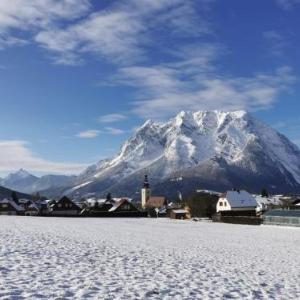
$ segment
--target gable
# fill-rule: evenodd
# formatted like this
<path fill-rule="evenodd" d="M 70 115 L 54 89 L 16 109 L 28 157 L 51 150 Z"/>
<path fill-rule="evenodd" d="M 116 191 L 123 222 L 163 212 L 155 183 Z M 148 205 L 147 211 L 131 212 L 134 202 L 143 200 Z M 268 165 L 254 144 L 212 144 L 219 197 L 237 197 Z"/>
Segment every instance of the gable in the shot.
<path fill-rule="evenodd" d="M 53 210 L 81 210 L 81 208 L 68 198 L 67 197 L 63 197 L 57 202 L 52 206 Z"/>
<path fill-rule="evenodd" d="M 117 202 L 110 210 L 109 208 L 109 212 L 124 211 L 138 211 L 138 209 L 131 203 L 126 199 L 124 199 Z"/>

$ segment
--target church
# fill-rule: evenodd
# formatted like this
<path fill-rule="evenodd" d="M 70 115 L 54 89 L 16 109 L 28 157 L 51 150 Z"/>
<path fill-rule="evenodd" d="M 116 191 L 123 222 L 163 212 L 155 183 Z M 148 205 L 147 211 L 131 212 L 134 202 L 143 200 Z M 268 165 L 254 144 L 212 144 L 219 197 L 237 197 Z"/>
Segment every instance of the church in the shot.
<path fill-rule="evenodd" d="M 162 196 L 152 196 L 151 194 L 151 190 L 149 182 L 148 176 L 147 173 L 144 177 L 144 181 L 143 186 L 141 190 L 141 205 L 143 210 L 147 210 L 151 216 L 153 214 L 150 212 L 156 212 L 156 214 L 161 213 L 165 213 L 166 211 L 167 205 L 168 205 L 166 197 Z"/>

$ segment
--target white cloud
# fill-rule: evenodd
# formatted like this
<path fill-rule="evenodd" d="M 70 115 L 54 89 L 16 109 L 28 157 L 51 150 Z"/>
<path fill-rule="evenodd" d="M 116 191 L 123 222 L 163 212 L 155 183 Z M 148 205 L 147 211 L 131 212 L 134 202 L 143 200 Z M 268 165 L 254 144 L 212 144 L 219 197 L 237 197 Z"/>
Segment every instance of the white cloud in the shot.
<path fill-rule="evenodd" d="M 295 5 L 300 4 L 300 0 L 276 0 L 277 4 L 282 8 L 285 10 L 289 10 L 293 9 L 293 8 Z"/>
<path fill-rule="evenodd" d="M 92 53 L 101 58 L 108 59 L 111 63 L 127 65 L 147 58 L 147 47 L 154 44 L 157 33 L 169 35 L 180 35 L 184 37 L 210 33 L 210 26 L 202 15 L 206 13 L 208 6 L 213 0 L 205 0 L 197 1 L 197 6 L 193 0 L 123 0 L 112 2 L 99 11 L 91 12 L 91 1 L 87 0 L 26 0 L 0 1 L 0 47 L 19 45 L 34 41 L 49 52 L 55 63 L 59 64 L 74 65 L 82 64 L 85 53 Z M 164 28 L 163 32 L 159 28 Z"/>
<path fill-rule="evenodd" d="M 106 133 L 113 135 L 120 135 L 125 133 L 125 131 L 121 129 L 112 127 L 105 127 Z"/>
<path fill-rule="evenodd" d="M 53 0 L 12 0 L 8 1 L 0 1 L 0 45 L 1 47 L 19 44 L 24 44 L 26 41 L 15 35 L 14 29 L 18 29 L 21 32 L 32 31 L 34 32 L 55 26 L 59 22 L 63 20 L 73 20 L 88 12 L 90 8 L 90 4 L 88 0 L 76 1 L 78 0 L 59 0 L 61 1 Z"/>
<path fill-rule="evenodd" d="M 89 1 L 85 0 L 78 1 L 78 0 L 37 0 L 12 0 L 8 1 L 0 1 L 0 28 L 1 32 L 6 32 L 12 29 L 18 29 L 25 30 L 37 27 L 46 27 L 52 25 L 53 23 L 62 19 L 72 20 L 77 18 L 86 13 L 90 7 Z"/>
<path fill-rule="evenodd" d="M 220 75 L 214 72 L 198 72 L 192 68 L 187 64 L 185 68 L 178 67 L 178 63 L 166 66 L 161 65 L 150 67 L 132 67 L 121 69 L 118 83 L 122 82 L 122 78 L 124 78 L 123 83 L 132 86 L 139 88 L 139 92 L 137 96 L 139 100 L 135 101 L 133 111 L 140 116 L 144 117 L 159 118 L 169 116 L 181 110 L 208 110 L 215 109 L 232 110 L 239 109 L 256 110 L 269 108 L 274 104 L 281 92 L 288 90 L 290 85 L 294 83 L 295 79 L 290 68 L 286 67 L 279 68 L 272 74 L 259 74 L 248 77 L 233 77 L 229 75 Z M 183 66 L 187 61 L 182 61 Z"/>
<path fill-rule="evenodd" d="M 95 138 L 99 136 L 101 132 L 98 130 L 88 130 L 80 132 L 76 135 L 76 137 L 81 138 L 90 139 Z"/>
<path fill-rule="evenodd" d="M 28 147 L 28 143 L 24 141 L 14 140 L 8 141 L 0 141 L 0 173 L 6 173 L 11 172 L 23 168 L 32 172 L 48 173 L 65 174 L 76 174 L 84 170 L 88 166 L 84 164 L 72 163 L 55 162 L 43 159 L 36 154 L 32 152 L 30 148 Z"/>
<path fill-rule="evenodd" d="M 154 33 L 161 27 L 168 28 L 171 34 L 178 34 L 191 35 L 207 33 L 209 27 L 206 22 L 197 16 L 193 2 L 189 0 L 156 0 L 152 1 L 146 0 L 132 0 L 128 1 L 119 1 L 118 4 L 112 5 L 108 8 L 92 14 L 78 22 L 65 27 L 55 28 L 48 28 L 47 30 L 41 31 L 35 36 L 35 41 L 43 47 L 55 55 L 57 63 L 64 63 L 64 62 L 77 64 L 77 60 L 84 53 L 92 53 L 102 58 L 105 58 L 114 63 L 127 65 L 145 58 L 147 52 L 144 48 L 153 43 Z M 208 0 L 202 0 L 201 3 L 208 3 Z"/>
<path fill-rule="evenodd" d="M 123 121 L 127 119 L 127 116 L 126 116 L 122 114 L 108 114 L 106 115 L 105 115 L 98 117 L 98 122 L 101 123 L 113 123 Z"/>

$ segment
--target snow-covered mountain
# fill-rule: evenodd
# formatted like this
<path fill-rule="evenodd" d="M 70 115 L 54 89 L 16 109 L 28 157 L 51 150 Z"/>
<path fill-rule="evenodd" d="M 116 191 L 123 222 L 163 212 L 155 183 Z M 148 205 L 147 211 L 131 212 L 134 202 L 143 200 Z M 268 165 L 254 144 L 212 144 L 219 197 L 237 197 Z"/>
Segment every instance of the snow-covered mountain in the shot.
<path fill-rule="evenodd" d="M 56 189 L 62 187 L 67 187 L 73 185 L 76 179 L 76 176 L 52 175 L 46 175 L 41 177 L 37 177 L 31 174 L 24 169 L 20 169 L 20 170 L 14 173 L 10 174 L 6 177 L 0 181 L 0 185 L 7 188 L 19 191 L 25 193 L 33 193 L 46 190 L 52 189 Z"/>
<path fill-rule="evenodd" d="M 195 188 L 205 188 L 221 190 L 234 187 L 238 187 L 258 192 L 264 187 L 274 192 L 299 191 L 300 185 L 300 150 L 284 136 L 268 126 L 257 120 L 245 111 L 226 112 L 216 111 L 199 111 L 197 112 L 181 112 L 176 117 L 165 123 L 159 123 L 148 121 L 123 145 L 118 155 L 110 160 L 103 160 L 90 167 L 78 177 L 76 186 L 66 191 L 67 194 L 84 194 L 92 192 L 101 195 L 111 192 L 117 195 L 124 195 L 133 196 L 138 195 L 144 172 L 149 174 L 154 191 L 161 193 L 176 194 L 178 190 L 188 193 L 192 192 Z"/>
<path fill-rule="evenodd" d="M 33 184 L 39 179 L 35 176 L 29 173 L 25 170 L 24 169 L 20 169 L 19 171 L 13 173 L 8 175 L 8 176 L 1 180 L 0 185 L 4 186 L 4 187 L 22 192 L 27 192 L 27 188 Z"/>

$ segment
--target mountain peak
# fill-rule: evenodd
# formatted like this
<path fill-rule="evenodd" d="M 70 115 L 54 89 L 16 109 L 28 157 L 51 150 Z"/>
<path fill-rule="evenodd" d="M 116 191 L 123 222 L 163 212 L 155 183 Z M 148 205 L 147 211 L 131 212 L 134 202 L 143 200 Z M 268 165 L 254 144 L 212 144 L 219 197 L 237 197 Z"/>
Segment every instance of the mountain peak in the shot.
<path fill-rule="evenodd" d="M 35 175 L 30 174 L 29 172 L 22 168 L 17 171 L 9 175 L 16 177 L 14 176 L 17 176 L 23 178 L 34 176 Z"/>
<path fill-rule="evenodd" d="M 241 185 L 248 186 L 250 190 L 257 191 L 263 186 L 272 190 L 276 185 L 277 191 L 288 190 L 294 190 L 300 187 L 300 151 L 296 149 L 293 144 L 275 130 L 255 119 L 244 110 L 227 111 L 210 110 L 212 111 L 182 111 L 173 118 L 166 122 L 154 122 L 150 119 L 142 125 L 132 137 L 125 142 L 118 155 L 95 168 L 87 170 L 84 177 L 84 182 L 80 182 L 76 191 L 100 192 L 100 188 L 112 192 L 110 186 L 115 188 L 127 186 L 124 182 L 131 180 L 135 181 L 139 179 L 146 168 L 150 176 L 159 183 L 168 181 L 179 173 L 193 178 L 192 182 L 214 188 L 226 189 Z M 139 185 L 130 182 L 128 186 L 134 188 Z"/>

